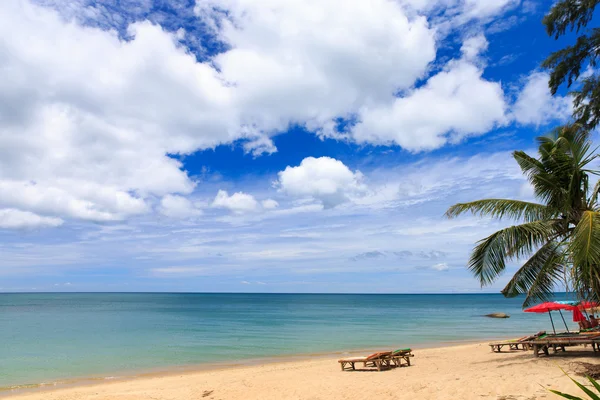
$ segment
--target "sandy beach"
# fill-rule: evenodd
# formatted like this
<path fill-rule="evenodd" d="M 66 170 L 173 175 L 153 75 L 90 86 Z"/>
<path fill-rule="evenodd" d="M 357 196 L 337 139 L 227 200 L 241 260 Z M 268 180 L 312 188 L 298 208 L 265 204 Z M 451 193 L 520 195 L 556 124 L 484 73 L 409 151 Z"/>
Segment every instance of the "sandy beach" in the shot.
<path fill-rule="evenodd" d="M 367 398 L 402 399 L 518 399 L 559 398 L 545 389 L 552 388 L 574 394 L 580 394 L 574 384 L 561 372 L 560 367 L 573 374 L 582 370 L 582 363 L 598 363 L 590 348 L 577 347 L 550 357 L 534 358 L 530 352 L 516 352 L 492 353 L 486 343 L 416 350 L 413 365 L 380 372 L 342 372 L 336 358 L 272 363 L 215 370 L 193 371 L 177 374 L 145 376 L 127 380 L 48 390 L 10 394 L 7 398 L 18 400 L 177 400 L 204 399 L 214 400 L 235 399 L 363 399 Z"/>

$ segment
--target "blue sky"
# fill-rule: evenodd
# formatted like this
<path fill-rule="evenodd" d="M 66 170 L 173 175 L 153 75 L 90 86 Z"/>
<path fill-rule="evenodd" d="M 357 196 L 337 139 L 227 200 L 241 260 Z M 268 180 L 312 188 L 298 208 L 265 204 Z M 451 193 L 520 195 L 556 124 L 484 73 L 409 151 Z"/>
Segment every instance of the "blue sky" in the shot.
<path fill-rule="evenodd" d="M 534 150 L 534 138 L 570 118 L 571 100 L 562 93 L 552 98 L 547 89 L 547 74 L 538 68 L 542 59 L 571 40 L 548 38 L 540 21 L 552 2 L 525 0 L 374 0 L 370 2 L 333 0 L 102 0 L 3 0 L 0 11 L 0 167 L 0 291 L 218 291 L 267 292 L 482 292 L 465 267 L 473 243 L 504 225 L 470 216 L 448 221 L 442 214 L 453 203 L 488 197 L 531 199 L 532 192 L 509 154 L 514 149 Z M 518 265 L 516 261 L 496 284 L 482 291 L 498 291 Z"/>

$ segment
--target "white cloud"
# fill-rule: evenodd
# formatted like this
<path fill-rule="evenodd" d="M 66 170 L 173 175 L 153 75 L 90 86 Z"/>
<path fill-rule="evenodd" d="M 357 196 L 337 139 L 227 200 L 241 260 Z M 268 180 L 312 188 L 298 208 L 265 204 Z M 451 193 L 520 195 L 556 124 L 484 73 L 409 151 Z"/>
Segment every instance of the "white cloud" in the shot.
<path fill-rule="evenodd" d="M 369 172 L 369 190 L 364 196 L 352 198 L 353 202 L 356 206 L 377 209 L 392 209 L 410 207 L 414 207 L 432 202 L 443 201 L 451 196 L 459 196 L 461 201 L 469 201 L 479 197 L 507 197 L 507 187 L 514 187 L 514 191 L 510 193 L 509 198 L 521 197 L 521 186 L 526 182 L 518 166 L 509 152 L 482 154 L 467 158 L 457 157 L 452 157 L 444 159 L 424 159 L 420 162 L 412 164 L 399 166 L 393 169 L 383 168 Z M 423 229 L 419 227 L 401 227 L 404 231 L 408 232 L 414 229 Z M 445 222 L 439 222 L 438 225 L 443 226 Z"/>
<path fill-rule="evenodd" d="M 486 42 L 479 39 L 472 39 L 463 46 L 464 58 L 450 62 L 444 69 L 429 79 L 425 85 L 416 89 L 404 96 L 395 99 L 391 104 L 387 105 L 363 108 L 359 115 L 360 122 L 349 133 L 358 143 L 373 143 L 387 145 L 396 144 L 413 151 L 431 150 L 440 147 L 449 142 L 455 142 L 467 136 L 487 133 L 491 129 L 506 122 L 505 113 L 506 106 L 503 91 L 499 83 L 488 81 L 482 78 L 483 70 L 472 62 L 476 51 L 483 49 Z"/>
<path fill-rule="evenodd" d="M 487 50 L 489 44 L 487 40 L 484 35 L 479 35 L 467 38 L 463 43 L 461 47 L 461 51 L 465 60 L 476 60 L 483 52 Z"/>
<path fill-rule="evenodd" d="M 285 170 L 278 173 L 278 180 L 276 184 L 280 190 L 294 197 L 307 198 L 312 198 L 319 201 L 326 207 L 334 207 L 349 200 L 349 196 L 360 195 L 366 191 L 366 186 L 362 183 L 363 177 L 360 171 L 353 172 L 340 161 L 329 157 L 306 157 L 299 166 L 294 167 L 288 166 Z"/>
<path fill-rule="evenodd" d="M 245 150 L 255 154 L 275 152 L 271 136 L 295 123 L 324 135 L 333 135 L 333 119 L 359 114 L 361 122 L 351 134 L 360 143 L 398 144 L 410 150 L 433 149 L 468 135 L 483 133 L 503 120 L 503 101 L 500 85 L 484 80 L 476 54 L 484 49 L 482 36 L 465 43 L 463 59 L 452 62 L 423 86 L 414 90 L 415 81 L 425 77 L 435 57 L 439 28 L 413 12 L 443 5 L 438 1 L 411 0 L 412 12 L 400 3 L 387 0 L 360 1 L 328 0 L 200 0 L 195 10 L 201 19 L 213 23 L 214 33 L 228 49 L 203 63 L 178 42 L 184 32 L 170 33 L 146 20 L 128 26 L 128 40 L 121 40 L 114 30 L 103 30 L 65 21 L 52 9 L 34 5 L 28 0 L 0 0 L 0 46 L 2 78 L 0 82 L 0 206 L 52 217 L 112 222 L 152 211 L 148 204 L 162 197 L 159 213 L 197 212 L 181 198 L 193 192 L 197 184 L 182 168 L 182 163 L 167 154 L 186 154 L 243 139 Z M 452 18 L 482 19 L 498 13 L 515 1 L 454 0 L 448 8 Z M 362 188 L 338 181 L 334 189 L 315 189 L 307 194 L 331 207 Z M 250 194 L 238 193 L 216 199 L 214 203 L 238 213 L 261 207 Z M 63 14 L 68 17 L 95 11 L 79 3 Z M 404 98 L 393 97 L 398 91 L 408 93 Z M 65 10 L 64 3 L 48 2 Z M 275 203 L 267 202 L 261 206 L 266 210 Z M 432 98 L 438 106 L 431 111 Z M 90 14 L 84 20 L 101 17 Z"/>
<path fill-rule="evenodd" d="M 431 268 L 434 270 L 442 272 L 450 270 L 447 264 L 448 263 L 440 263 L 433 265 Z"/>
<path fill-rule="evenodd" d="M 409 87 L 424 73 L 427 66 L 435 57 L 434 30 L 430 29 L 424 17 L 408 19 L 403 10 L 397 3 L 385 0 L 364 1 L 324 0 L 208 0 L 197 2 L 197 12 L 203 18 L 218 21 L 221 27 L 218 31 L 219 38 L 231 46 L 231 50 L 216 56 L 215 61 L 227 82 L 235 82 L 239 91 L 239 101 L 244 110 L 245 122 L 257 123 L 266 129 L 282 129 L 291 121 L 308 122 L 317 127 L 328 122 L 331 118 L 351 112 L 365 101 L 384 99 L 395 90 Z"/>
<path fill-rule="evenodd" d="M 522 4 L 522 9 L 524 13 L 526 13 L 535 14 L 540 4 L 533 0 L 524 0 Z"/>
<path fill-rule="evenodd" d="M 136 37 L 128 42 L 119 41 L 115 33 L 66 23 L 51 10 L 35 6 L 26 1 L 9 0 L 0 2 L 0 53 L 6 55 L 0 61 L 3 76 L 0 86 L 0 191 L 11 193 L 9 197 L 2 195 L 3 204 L 38 212 L 50 212 L 56 215 L 100 221 L 112 220 L 148 211 L 143 198 L 150 194 L 161 196 L 171 192 L 190 193 L 195 185 L 181 169 L 181 163 L 167 156 L 167 152 L 186 152 L 228 141 L 228 128 L 210 116 L 227 97 L 227 90 L 215 76 L 215 71 L 206 65 L 197 63 L 192 55 L 177 47 L 172 37 L 159 27 L 144 23 L 132 25 L 129 32 Z M 202 135 L 196 134 L 202 126 Z"/>
<path fill-rule="evenodd" d="M 482 19 L 490 18 L 510 8 L 514 8 L 520 4 L 521 0 L 464 0 L 462 14 L 464 15 L 463 19 L 473 18 Z"/>
<path fill-rule="evenodd" d="M 50 184 L 15 180 L 0 180 L 0 206 L 19 208 L 41 213 L 61 215 L 84 220 L 99 221 L 110 221 L 122 219 L 126 216 L 138 214 L 146 212 L 148 208 L 144 201 L 114 187 L 99 185 L 93 182 L 79 182 L 55 180 Z"/>
<path fill-rule="evenodd" d="M 116 33 L 65 22 L 51 9 L 35 6 L 26 0 L 8 0 L 0 2 L 0 52 L 8 56 L 0 60 L 3 76 L 0 86 L 0 179 L 17 188 L 15 206 L 29 207 L 28 201 L 37 203 L 30 210 L 52 211 L 57 215 L 105 221 L 148 210 L 143 201 L 149 195 L 189 194 L 196 185 L 181 168 L 182 164 L 165 154 L 187 153 L 246 138 L 246 151 L 269 152 L 276 150 L 267 135 L 286 129 L 289 123 L 304 123 L 317 130 L 335 117 L 351 112 L 366 101 L 383 98 L 396 89 L 409 87 L 435 57 L 434 31 L 428 27 L 425 18 L 408 19 L 399 5 L 385 0 L 347 3 L 342 1 L 212 1 L 199 3 L 198 11 L 204 19 L 216 18 L 212 6 L 227 10 L 234 23 L 222 19 L 217 34 L 231 49 L 202 64 L 176 42 L 179 33 L 171 34 L 147 22 L 134 23 L 128 30 L 131 40 L 120 40 Z M 89 184 L 120 200 L 110 206 L 95 198 L 93 190 L 79 194 L 78 188 Z M 31 180 L 51 194 L 44 201 L 30 200 Z M 62 198 L 68 198 L 69 207 L 57 206 Z"/>
<path fill-rule="evenodd" d="M 61 229 L 59 238 L 52 232 L 36 232 L 36 241 L 28 245 L 29 237 L 21 240 L 18 247 L 6 241 L 0 243 L 2 287 L 23 286 L 17 281 L 4 283 L 4 276 L 17 276 L 25 281 L 34 275 L 42 283 L 73 282 L 69 274 L 76 268 L 80 279 L 77 283 L 78 290 L 107 290 L 106 282 L 81 284 L 87 273 L 86 262 L 92 260 L 108 273 L 118 267 L 119 276 L 132 277 L 113 282 L 112 290 L 139 290 L 224 291 L 241 290 L 239 282 L 245 280 L 255 285 L 246 287 L 279 291 L 296 291 L 284 281 L 307 281 L 306 291 L 394 291 L 394 285 L 381 282 L 410 279 L 412 291 L 449 291 L 480 290 L 478 284 L 463 267 L 475 242 L 502 226 L 492 221 L 473 217 L 446 220 L 442 214 L 451 204 L 487 197 L 518 198 L 524 179 L 509 152 L 468 157 L 426 158 L 418 162 L 364 171 L 371 189 L 362 197 L 352 197 L 352 204 L 321 211 L 318 204 L 292 201 L 281 193 L 277 200 L 281 203 L 278 209 L 263 213 L 250 213 L 251 217 L 262 217 L 245 224 L 224 224 L 207 217 L 199 227 L 175 220 L 166 225 L 155 219 L 129 221 L 126 229 L 114 229 L 113 225 L 82 224 L 70 237 L 63 236 L 75 230 Z M 395 194 L 375 202 L 390 205 L 371 211 L 372 204 L 361 204 L 356 200 L 369 198 L 370 192 L 384 184 L 395 189 Z M 386 254 L 373 262 L 348 262 L 351 257 L 376 250 Z M 432 265 L 446 262 L 451 272 L 433 272 Z M 313 208 L 308 213 L 294 210 L 300 203 Z M 431 273 L 443 274 L 446 279 L 431 281 Z M 130 282 L 130 287 L 117 286 L 123 281 Z M 268 286 L 260 287 L 254 282 L 267 282 Z M 81 237 L 91 231 L 99 234 Z M 123 261 L 112 267 L 114 259 Z M 43 278 L 50 269 L 51 276 Z M 145 275 L 148 279 L 134 279 Z M 233 214 L 231 218 L 245 216 Z M 317 282 L 328 281 L 321 286 Z"/>
<path fill-rule="evenodd" d="M 187 218 L 201 215 L 202 211 L 195 207 L 193 203 L 184 197 L 176 195 L 165 195 L 161 200 L 159 210 L 162 214 L 168 217 L 173 218 Z"/>
<path fill-rule="evenodd" d="M 63 223 L 62 219 L 50 217 L 44 217 L 30 212 L 13 209 L 0 209 L 0 228 L 9 229 L 24 229 L 31 228 L 54 227 L 59 226 Z"/>
<path fill-rule="evenodd" d="M 255 211 L 259 209 L 259 204 L 253 196 L 249 194 L 241 192 L 237 192 L 229 196 L 227 191 L 223 190 L 219 190 L 212 204 L 213 207 L 218 208 L 225 208 L 235 213 L 241 213 Z"/>
<path fill-rule="evenodd" d="M 274 209 L 278 207 L 279 207 L 279 203 L 276 201 L 272 199 L 262 200 L 261 204 L 264 209 Z"/>
<path fill-rule="evenodd" d="M 520 92 L 514 105 L 512 111 L 514 118 L 518 123 L 538 126 L 547 124 L 553 121 L 563 121 L 569 118 L 572 113 L 572 101 L 570 97 L 556 96 L 551 95 L 548 85 L 549 76 L 547 73 L 534 71 L 527 77 L 525 85 Z"/>
<path fill-rule="evenodd" d="M 479 27 L 488 23 L 505 12 L 516 7 L 520 4 L 521 0 L 398 0 L 403 4 L 419 12 L 425 12 L 434 15 L 433 19 L 435 22 L 436 28 L 441 35 L 445 35 L 456 29 L 461 29 L 465 24 L 474 23 Z"/>

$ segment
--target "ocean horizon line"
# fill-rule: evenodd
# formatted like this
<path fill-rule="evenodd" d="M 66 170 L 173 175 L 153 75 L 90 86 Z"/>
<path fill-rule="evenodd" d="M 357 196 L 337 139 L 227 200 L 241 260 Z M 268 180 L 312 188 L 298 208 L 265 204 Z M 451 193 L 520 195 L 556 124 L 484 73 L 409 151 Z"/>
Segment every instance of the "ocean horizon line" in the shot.
<path fill-rule="evenodd" d="M 395 295 L 425 296 L 432 295 L 472 295 L 476 296 L 483 295 L 498 295 L 504 297 L 501 292 L 486 292 L 482 293 L 464 292 L 444 292 L 394 293 L 345 292 L 255 292 L 213 292 L 167 291 L 0 291 L 0 295 L 7 294 L 176 294 L 180 295 L 185 294 L 228 294 L 251 295 L 341 295 L 380 295 L 384 296 Z M 553 292 L 552 295 L 563 295 L 570 294 L 569 292 Z M 525 295 L 518 295 L 513 298 L 523 297 Z"/>

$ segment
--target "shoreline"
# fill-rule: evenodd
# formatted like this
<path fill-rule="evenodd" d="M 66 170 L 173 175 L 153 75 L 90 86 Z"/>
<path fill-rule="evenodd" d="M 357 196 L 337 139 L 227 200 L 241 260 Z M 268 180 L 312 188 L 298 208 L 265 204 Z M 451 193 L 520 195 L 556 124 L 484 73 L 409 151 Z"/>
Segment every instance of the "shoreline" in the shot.
<path fill-rule="evenodd" d="M 116 382 L 127 382 L 141 379 L 169 377 L 179 375 L 187 375 L 202 372 L 211 372 L 226 371 L 262 365 L 268 366 L 272 365 L 303 362 L 313 360 L 318 361 L 336 359 L 346 356 L 361 353 L 367 354 L 382 350 L 383 347 L 391 349 L 395 346 L 380 346 L 351 349 L 344 351 L 334 351 L 311 353 L 298 353 L 287 355 L 276 355 L 250 359 L 232 360 L 228 362 L 210 362 L 185 365 L 151 368 L 146 369 L 115 372 L 107 376 L 94 375 L 64 378 L 51 382 L 32 383 L 0 387 L 0 399 L 12 396 L 30 393 L 41 393 L 57 391 L 62 389 L 84 387 Z M 496 338 L 482 339 L 446 340 L 439 342 L 420 343 L 415 346 L 407 346 L 415 350 L 422 350 L 451 348 L 465 345 L 486 344 L 491 341 L 507 339 L 507 337 L 494 337 Z"/>
<path fill-rule="evenodd" d="M 242 398 L 246 400 L 283 399 L 311 399 L 356 400 L 371 397 L 397 399 L 499 399 L 529 400 L 533 398 L 554 398 L 546 389 L 554 389 L 580 396 L 578 389 L 560 369 L 561 367 L 579 381 L 584 379 L 575 375 L 585 363 L 599 363 L 591 348 L 578 347 L 546 358 L 536 358 L 530 352 L 520 351 L 497 353 L 491 352 L 485 341 L 474 344 L 456 344 L 432 348 L 416 348 L 410 367 L 391 368 L 380 372 L 373 370 L 341 371 L 336 356 L 309 357 L 257 363 L 253 365 L 234 365 L 216 369 L 200 369 L 143 375 L 120 380 L 95 381 L 71 386 L 49 387 L 5 393 L 4 397 L 16 400 L 145 400 L 149 399 L 180 400 L 198 399 L 219 400 Z"/>

